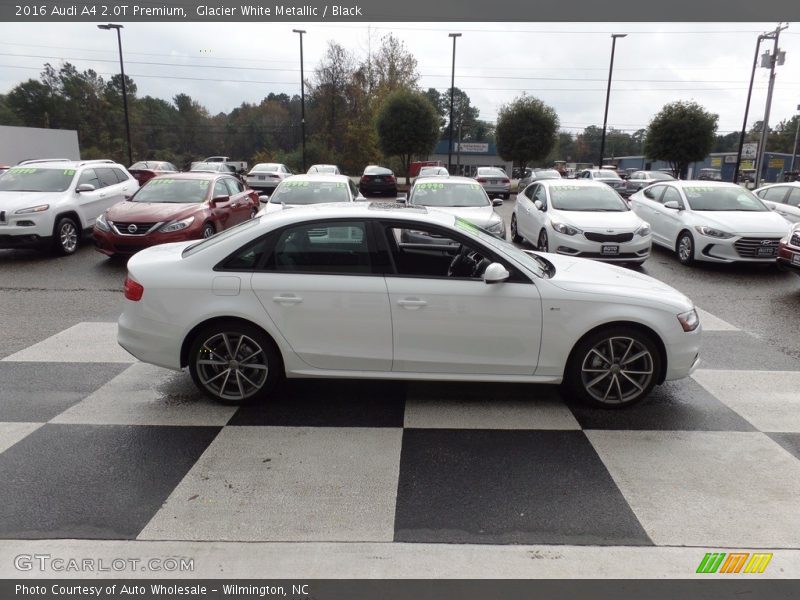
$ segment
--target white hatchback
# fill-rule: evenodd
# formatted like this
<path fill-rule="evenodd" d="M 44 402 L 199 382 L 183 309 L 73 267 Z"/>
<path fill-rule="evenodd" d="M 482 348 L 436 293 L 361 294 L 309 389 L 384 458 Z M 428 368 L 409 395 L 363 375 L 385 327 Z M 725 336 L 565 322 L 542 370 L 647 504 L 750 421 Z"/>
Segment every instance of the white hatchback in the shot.
<path fill-rule="evenodd" d="M 587 179 L 573 180 L 550 179 L 533 183 L 517 196 L 511 224 L 512 241 L 519 243 L 526 239 L 534 243 L 540 251 L 605 261 L 641 264 L 648 258 L 651 248 L 651 238 L 649 224 L 637 216 L 617 193 L 604 183 Z"/>
<path fill-rule="evenodd" d="M 118 342 L 139 360 L 175 370 L 187 367 L 199 389 L 219 401 L 237 403 L 268 395 L 280 376 L 512 382 L 563 384 L 570 395 L 600 406 L 625 406 L 644 398 L 656 384 L 688 376 L 697 367 L 701 329 L 693 303 L 673 288 L 642 274 L 582 259 L 526 252 L 453 215 L 390 203 L 345 203 L 301 207 L 254 219 L 202 241 L 159 245 L 139 252 L 128 263 L 124 306 L 118 326 Z M 405 229 L 451 240 L 450 244 L 403 243 Z"/>
<path fill-rule="evenodd" d="M 632 195 L 630 201 L 632 209 L 651 224 L 653 242 L 676 252 L 680 262 L 688 265 L 695 261 L 707 261 L 720 263 L 747 262 L 775 263 L 780 240 L 787 235 L 790 225 L 788 221 L 771 210 L 749 190 L 732 183 L 708 181 L 671 181 L 652 185 Z"/>

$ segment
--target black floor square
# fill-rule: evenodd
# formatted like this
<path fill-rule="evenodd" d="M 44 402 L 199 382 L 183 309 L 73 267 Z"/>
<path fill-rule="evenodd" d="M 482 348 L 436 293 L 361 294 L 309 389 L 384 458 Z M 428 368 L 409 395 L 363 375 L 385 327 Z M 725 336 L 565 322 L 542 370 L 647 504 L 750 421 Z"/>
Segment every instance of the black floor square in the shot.
<path fill-rule="evenodd" d="M 409 542 L 613 545 L 653 545 L 582 431 L 437 430 L 406 429 L 403 438 L 395 522 L 395 541 Z"/>
<path fill-rule="evenodd" d="M 134 539 L 220 431 L 218 427 L 177 427 L 45 424 L 0 455 L 0 538 L 30 539 L 55 538 Z"/>
<path fill-rule="evenodd" d="M 800 459 L 800 433 L 773 432 L 766 434 L 797 458 Z"/>
<path fill-rule="evenodd" d="M 406 392 L 406 383 L 401 381 L 382 380 L 308 379 L 285 379 L 268 400 L 241 407 L 228 423 L 229 425 L 347 427 L 403 427 Z"/>
<path fill-rule="evenodd" d="M 77 363 L 21 362 L 8 361 L 0 363 L 0 422 L 46 422 L 82 400 L 129 367 L 131 364 L 111 363 Z"/>
<path fill-rule="evenodd" d="M 567 404 L 583 429 L 631 430 L 712 431 L 739 431 L 748 432 L 756 430 L 750 423 L 710 393 L 693 379 L 687 378 L 679 381 L 667 382 L 654 388 L 648 397 L 637 404 L 617 410 L 595 408 L 567 399 Z"/>

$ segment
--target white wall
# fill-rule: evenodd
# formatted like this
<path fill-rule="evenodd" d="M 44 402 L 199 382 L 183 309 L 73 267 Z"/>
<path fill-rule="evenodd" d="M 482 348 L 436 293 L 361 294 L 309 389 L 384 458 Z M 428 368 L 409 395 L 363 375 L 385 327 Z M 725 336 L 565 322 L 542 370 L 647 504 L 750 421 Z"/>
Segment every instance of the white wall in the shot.
<path fill-rule="evenodd" d="M 0 164 L 14 165 L 25 159 L 48 158 L 65 158 L 75 160 L 80 160 L 80 154 L 77 131 L 73 130 L 48 129 L 24 127 L 0 126 Z"/>

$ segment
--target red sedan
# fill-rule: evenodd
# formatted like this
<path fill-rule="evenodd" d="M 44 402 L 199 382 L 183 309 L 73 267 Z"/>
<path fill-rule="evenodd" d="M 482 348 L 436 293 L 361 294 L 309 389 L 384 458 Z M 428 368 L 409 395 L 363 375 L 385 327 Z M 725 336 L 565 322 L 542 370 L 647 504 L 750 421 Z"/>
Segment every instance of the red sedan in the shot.
<path fill-rule="evenodd" d="M 254 217 L 259 207 L 258 193 L 248 189 L 235 177 L 216 173 L 189 172 L 157 177 L 143 186 L 128 200 L 114 205 L 96 220 L 93 232 L 97 250 L 109 256 L 120 255 L 130 255 L 144 248 L 159 244 L 209 237 L 222 230 Z"/>
<path fill-rule="evenodd" d="M 779 267 L 785 270 L 794 272 L 800 276 L 800 224 L 796 224 L 789 233 L 786 238 L 782 239 L 779 246 L 777 259 Z"/>
<path fill-rule="evenodd" d="M 128 168 L 128 172 L 138 181 L 140 186 L 144 185 L 148 181 L 154 177 L 161 175 L 170 174 L 179 172 L 176 166 L 171 163 L 163 161 L 140 161 Z"/>

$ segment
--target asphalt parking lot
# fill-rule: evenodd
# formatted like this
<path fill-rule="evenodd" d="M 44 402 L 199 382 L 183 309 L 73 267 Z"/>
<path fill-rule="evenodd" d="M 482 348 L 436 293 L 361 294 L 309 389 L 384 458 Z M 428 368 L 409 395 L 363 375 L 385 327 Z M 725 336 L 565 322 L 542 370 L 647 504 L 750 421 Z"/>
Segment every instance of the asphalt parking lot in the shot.
<path fill-rule="evenodd" d="M 4 332 L 0 363 L 0 576 L 43 576 L 15 571 L 10 557 L 22 549 L 124 556 L 146 553 L 195 556 L 204 575 L 236 576 L 259 565 L 265 576 L 292 576 L 311 563 L 317 576 L 566 576 L 577 567 L 586 576 L 691 577 L 705 552 L 755 549 L 775 553 L 767 575 L 800 577 L 800 410 L 800 278 L 763 266 L 681 266 L 672 254 L 656 249 L 641 270 L 681 290 L 698 304 L 705 333 L 701 367 L 692 378 L 664 385 L 640 405 L 621 411 L 594 410 L 567 403 L 546 386 L 305 380 L 287 381 L 271 403 L 241 408 L 214 405 L 199 395 L 188 376 L 139 363 L 115 344 L 115 319 L 121 307 L 125 262 L 110 261 L 86 245 L 73 257 L 58 258 L 20 251 L 0 251 L 0 303 Z M 509 222 L 514 198 L 500 209 Z"/>

